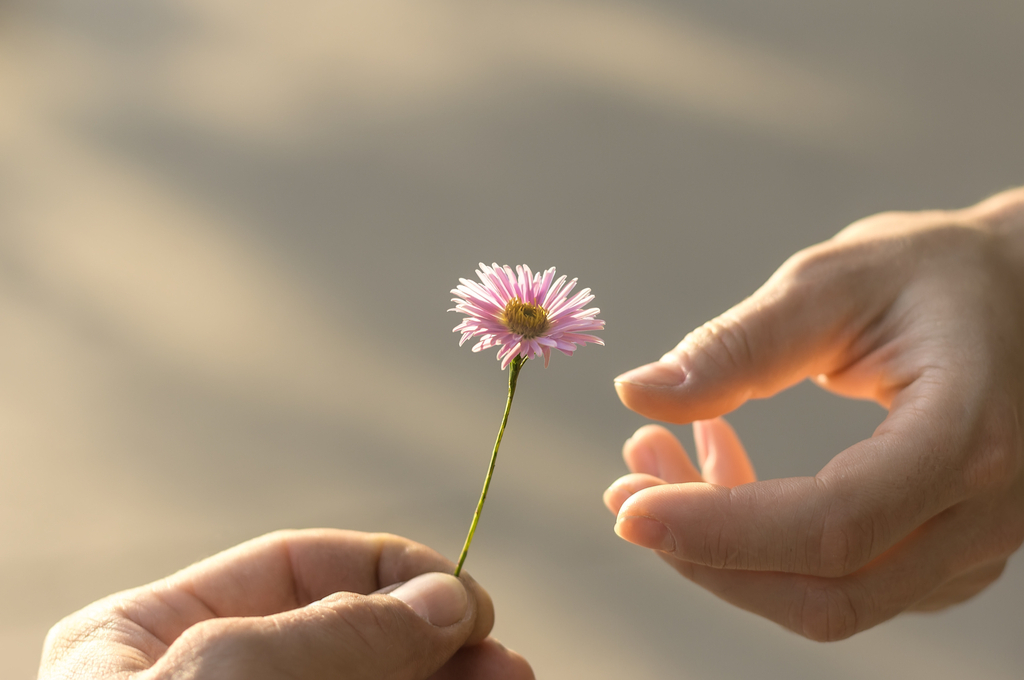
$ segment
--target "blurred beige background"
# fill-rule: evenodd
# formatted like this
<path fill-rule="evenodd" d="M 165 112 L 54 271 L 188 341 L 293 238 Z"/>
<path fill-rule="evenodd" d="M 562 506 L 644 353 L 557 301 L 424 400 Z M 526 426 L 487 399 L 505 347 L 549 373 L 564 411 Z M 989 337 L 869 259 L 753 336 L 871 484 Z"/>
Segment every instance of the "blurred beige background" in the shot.
<path fill-rule="evenodd" d="M 715 600 L 615 534 L 599 494 L 622 470 L 619 445 L 643 420 L 619 407 L 610 383 L 615 374 L 661 355 L 688 330 L 749 294 L 793 251 L 827 237 L 852 220 L 880 210 L 963 206 L 1024 179 L 1024 7 L 1018 0 L 816 2 L 809 0 L 486 1 L 248 2 L 221 0 L 0 0 L 0 678 L 33 678 L 43 635 L 57 619 L 101 596 L 157 578 L 208 554 L 277 527 L 333 526 L 404 533 L 455 558 L 472 512 L 504 401 L 504 376 L 493 357 L 458 349 L 447 291 L 480 260 L 558 268 L 593 288 L 607 324 L 606 344 L 526 369 L 469 569 L 497 599 L 497 636 L 531 660 L 540 678 L 1012 678 L 1024 667 L 1024 559 L 1016 555 L 1002 580 L 978 598 L 939 616 L 905 616 L 846 642 L 820 646 Z M 884 414 L 872 404 L 846 402 L 805 385 L 731 415 L 763 478 L 813 473 L 836 452 L 869 434 Z"/>

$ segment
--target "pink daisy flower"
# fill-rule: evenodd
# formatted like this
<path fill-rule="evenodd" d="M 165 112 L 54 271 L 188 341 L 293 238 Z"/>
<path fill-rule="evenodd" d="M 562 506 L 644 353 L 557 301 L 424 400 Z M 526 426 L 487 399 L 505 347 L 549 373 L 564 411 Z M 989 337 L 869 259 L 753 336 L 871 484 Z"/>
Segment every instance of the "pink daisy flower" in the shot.
<path fill-rule="evenodd" d="M 578 346 L 589 342 L 604 345 L 603 341 L 589 332 L 602 330 L 605 322 L 596 318 L 599 308 L 583 309 L 594 298 L 588 287 L 569 297 L 578 279 L 567 281 L 564 275 L 555 280 L 555 267 L 534 275 L 526 264 L 517 266 L 515 273 L 510 266 L 488 265 L 481 263 L 477 272 L 480 282 L 460 278 L 460 285 L 452 291 L 456 305 L 452 310 L 467 316 L 452 332 L 462 332 L 460 346 L 472 337 L 481 336 L 472 350 L 476 352 L 495 346 L 500 346 L 497 356 L 503 371 L 517 355 L 526 360 L 543 354 L 546 368 L 553 348 L 571 356 Z"/>

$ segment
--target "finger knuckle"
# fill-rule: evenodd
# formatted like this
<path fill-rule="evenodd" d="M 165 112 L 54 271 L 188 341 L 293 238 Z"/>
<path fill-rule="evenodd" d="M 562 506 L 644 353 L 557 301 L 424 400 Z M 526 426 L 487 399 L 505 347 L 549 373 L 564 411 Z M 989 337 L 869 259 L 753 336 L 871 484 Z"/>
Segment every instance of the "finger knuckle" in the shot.
<path fill-rule="evenodd" d="M 859 219 L 842 229 L 836 236 L 841 239 L 848 239 L 852 237 L 877 236 L 885 236 L 903 227 L 911 220 L 919 219 L 920 213 L 901 211 L 884 211 Z"/>
<path fill-rule="evenodd" d="M 848 283 L 851 277 L 858 276 L 856 263 L 859 259 L 860 250 L 846 245 L 838 246 L 834 243 L 826 241 L 798 252 L 791 256 L 779 269 L 773 278 L 785 290 L 790 294 L 799 297 L 809 296 L 822 289 L 822 286 L 833 286 Z"/>
<path fill-rule="evenodd" d="M 795 304 L 806 304 L 812 300 L 825 305 L 834 305 L 837 296 L 849 297 L 852 291 L 860 290 L 869 282 L 877 284 L 876 272 L 888 258 L 897 257 L 892 249 L 875 242 L 845 242 L 831 239 L 800 251 L 793 255 L 779 268 L 770 281 L 779 299 L 786 299 Z"/>
<path fill-rule="evenodd" d="M 771 569 L 772 565 L 767 557 L 757 551 L 745 549 L 746 542 L 742 538 L 742 531 L 736 523 L 728 519 L 731 514 L 729 507 L 735 500 L 735 491 L 731 488 L 721 500 L 727 505 L 719 506 L 720 512 L 716 519 L 709 520 L 704 524 L 698 559 L 699 563 L 718 569 Z"/>
<path fill-rule="evenodd" d="M 1019 431 L 1016 415 L 1008 408 L 993 410 L 982 426 L 982 432 L 966 467 L 964 478 L 968 493 L 975 494 L 996 489 L 1003 489 L 1018 481 L 1024 470 L 1024 442 Z"/>
<path fill-rule="evenodd" d="M 719 522 L 713 522 L 706 525 L 703 538 L 701 559 L 704 565 L 719 569 L 729 569 L 744 568 L 740 561 L 740 553 L 735 547 L 737 542 L 729 540 L 724 523 Z"/>
<path fill-rule="evenodd" d="M 213 650 L 217 653 L 226 653 L 230 651 L 243 651 L 252 641 L 249 631 L 236 619 L 226 618 L 216 618 L 199 622 L 186 630 L 179 639 L 182 644 L 194 649 Z"/>
<path fill-rule="evenodd" d="M 833 506 L 826 513 L 818 528 L 817 540 L 811 544 L 817 546 L 816 573 L 821 576 L 830 577 L 845 576 L 855 571 L 867 563 L 873 554 L 879 531 L 876 526 L 877 518 L 862 517 L 845 506 Z"/>
<path fill-rule="evenodd" d="M 824 272 L 829 272 L 833 269 L 836 258 L 836 251 L 826 244 L 818 244 L 797 252 L 788 258 L 779 271 L 788 280 L 794 282 L 814 281 L 819 279 Z"/>
<path fill-rule="evenodd" d="M 365 597 L 352 598 L 342 606 L 328 605 L 325 609 L 325 615 L 331 624 L 327 627 L 332 630 L 336 638 L 347 640 L 349 646 L 360 648 L 351 651 L 366 655 L 374 655 L 385 654 L 394 639 L 398 639 L 403 631 L 403 620 L 397 613 L 395 607 L 386 607 L 375 606 Z"/>
<path fill-rule="evenodd" d="M 95 612 L 87 609 L 63 619 L 51 628 L 45 638 L 43 648 L 43 658 L 50 667 L 58 668 L 64 665 L 74 665 L 78 657 L 87 658 L 93 648 L 103 644 L 104 637 L 111 632 L 119 632 L 121 621 L 105 612 Z"/>
<path fill-rule="evenodd" d="M 981 589 L 986 588 L 1000 578 L 1004 572 L 1007 565 L 1008 560 L 1004 559 L 997 562 L 984 572 L 980 580 Z"/>
<path fill-rule="evenodd" d="M 691 334 L 690 343 L 702 347 L 702 353 L 717 366 L 724 369 L 735 369 L 750 366 L 754 360 L 753 347 L 748 332 L 740 321 L 735 317 L 727 313 L 705 323 Z"/>
<path fill-rule="evenodd" d="M 179 662 L 160 664 L 154 668 L 154 679 L 175 678 L 175 667 L 181 666 L 186 660 L 195 669 L 194 676 L 197 680 L 239 680 L 252 677 L 261 663 L 263 648 L 254 630 L 240 619 L 221 618 L 202 621 L 188 628 L 174 643 L 172 652 L 167 656 Z"/>
<path fill-rule="evenodd" d="M 829 642 L 841 640 L 852 636 L 860 630 L 861 617 L 856 600 L 851 590 L 843 584 L 817 580 L 808 582 L 802 601 L 796 613 L 795 630 L 808 639 L 819 642 Z"/>
<path fill-rule="evenodd" d="M 1007 556 L 1017 551 L 1024 543 L 1024 507 L 1020 507 L 1023 503 L 1018 503 L 1018 507 L 1013 511 L 1008 512 L 1004 517 L 1001 528 L 998 532 L 997 553 L 1001 556 Z"/>
<path fill-rule="evenodd" d="M 260 538 L 269 542 L 284 542 L 296 538 L 300 535 L 299 531 L 292 529 L 277 529 L 264 534 Z"/>

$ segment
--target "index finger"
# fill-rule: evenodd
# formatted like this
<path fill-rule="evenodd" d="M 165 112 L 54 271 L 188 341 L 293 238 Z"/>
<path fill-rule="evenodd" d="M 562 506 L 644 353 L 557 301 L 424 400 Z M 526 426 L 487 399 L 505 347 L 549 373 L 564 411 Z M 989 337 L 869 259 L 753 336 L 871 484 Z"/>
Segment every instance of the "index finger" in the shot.
<path fill-rule="evenodd" d="M 734 488 L 700 483 L 665 485 L 639 491 L 625 502 L 618 513 L 617 533 L 627 540 L 662 551 L 685 561 L 714 567 L 833 576 L 848 575 L 880 554 L 930 518 L 969 496 L 984 479 L 964 472 L 976 424 L 964 420 L 963 392 L 938 387 L 941 381 L 921 380 L 904 390 L 893 404 L 893 410 L 874 435 L 837 455 L 817 476 L 756 482 Z M 664 526 L 664 536 L 655 535 L 650 519 Z"/>
<path fill-rule="evenodd" d="M 450 571 L 454 566 L 430 548 L 398 536 L 329 529 L 313 529 L 298 531 L 279 531 L 246 542 L 186 568 L 164 581 L 168 587 L 186 590 L 196 596 L 218 616 L 261 616 L 303 606 L 338 591 L 366 594 L 428 571 Z"/>
<path fill-rule="evenodd" d="M 297 531 L 279 531 L 251 540 L 193 565 L 165 579 L 127 593 L 123 605 L 127 616 L 166 644 L 175 639 L 187 628 L 208 618 L 266 616 L 302 607 L 339 591 L 366 594 L 430 571 L 452 572 L 454 565 L 429 547 L 398 536 L 331 529 L 313 529 Z M 475 638 L 482 639 L 493 625 L 493 609 L 488 594 L 468 576 L 462 576 L 463 583 L 478 603 L 479 634 Z"/>

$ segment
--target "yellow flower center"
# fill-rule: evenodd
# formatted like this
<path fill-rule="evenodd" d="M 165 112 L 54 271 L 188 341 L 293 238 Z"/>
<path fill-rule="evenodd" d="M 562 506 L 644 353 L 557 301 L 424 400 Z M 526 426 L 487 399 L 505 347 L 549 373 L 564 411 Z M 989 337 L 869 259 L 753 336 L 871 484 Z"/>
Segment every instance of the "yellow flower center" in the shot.
<path fill-rule="evenodd" d="M 510 330 L 526 339 L 531 339 L 542 335 L 547 331 L 549 324 L 546 310 L 540 306 L 523 302 L 517 298 L 512 298 L 507 304 L 499 320 Z"/>

